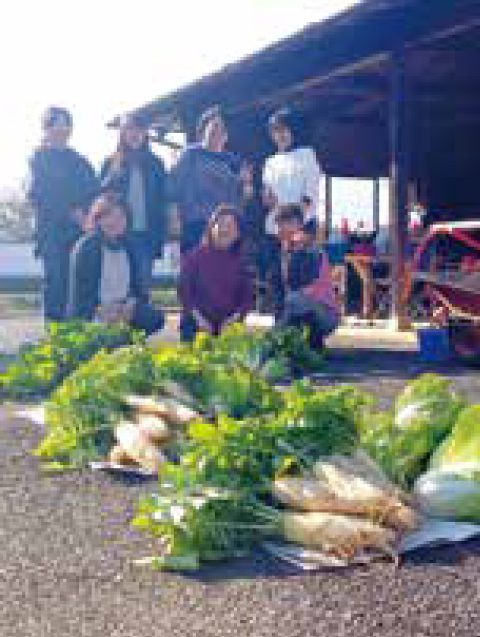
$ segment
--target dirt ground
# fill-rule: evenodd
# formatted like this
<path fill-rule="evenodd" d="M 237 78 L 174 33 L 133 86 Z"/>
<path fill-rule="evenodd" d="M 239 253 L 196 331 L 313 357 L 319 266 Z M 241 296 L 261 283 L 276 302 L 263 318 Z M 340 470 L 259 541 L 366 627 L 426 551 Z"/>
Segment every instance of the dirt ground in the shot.
<path fill-rule="evenodd" d="M 128 527 L 139 494 L 154 490 L 155 482 L 128 481 L 89 471 L 45 477 L 30 452 L 41 436 L 40 430 L 13 416 L 11 409 L 0 408 L 0 637 L 215 637 L 478 637 L 480 622 L 480 541 L 414 553 L 397 569 L 388 561 L 343 571 L 324 571 L 313 574 L 300 574 L 260 553 L 252 558 L 208 567 L 195 576 L 161 573 L 132 565 L 133 560 L 151 553 L 152 546 Z M 424 370 L 414 351 L 388 351 L 364 345 L 363 349 L 331 349 L 325 374 L 317 377 L 318 384 L 353 383 L 375 393 L 386 407 L 408 378 Z M 470 370 L 447 366 L 443 369 L 473 401 L 480 395 L 480 375 Z"/>

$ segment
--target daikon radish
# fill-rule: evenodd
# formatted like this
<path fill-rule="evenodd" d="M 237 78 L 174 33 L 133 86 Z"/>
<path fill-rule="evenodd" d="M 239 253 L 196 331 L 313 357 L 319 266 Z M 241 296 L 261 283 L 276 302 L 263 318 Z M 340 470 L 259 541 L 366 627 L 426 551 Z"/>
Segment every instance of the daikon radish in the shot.
<path fill-rule="evenodd" d="M 147 440 L 154 444 L 163 444 L 168 442 L 173 438 L 173 433 L 164 420 L 154 415 L 144 414 L 139 417 L 137 421 L 142 434 L 146 437 Z"/>
<path fill-rule="evenodd" d="M 141 396 L 132 394 L 125 396 L 125 401 L 128 406 L 137 411 L 143 413 L 161 416 L 163 411 L 162 406 L 157 400 L 150 396 Z"/>
<path fill-rule="evenodd" d="M 160 465 L 162 465 L 166 460 L 165 456 L 156 446 L 149 442 L 135 423 L 121 423 L 115 430 L 115 436 L 119 444 L 128 455 L 141 466 L 153 472 L 157 472 Z"/>
<path fill-rule="evenodd" d="M 148 397 L 130 395 L 125 398 L 126 403 L 132 408 L 141 413 L 155 415 L 166 420 L 169 424 L 182 427 L 200 418 L 200 414 L 195 410 L 182 404 L 173 398 L 163 397 L 158 400 Z"/>
<path fill-rule="evenodd" d="M 335 498 L 326 485 L 321 483 L 319 480 L 299 477 L 286 477 L 274 480 L 272 484 L 272 492 L 278 501 L 287 506 L 300 511 L 319 511 L 332 510 L 324 508 L 330 505 Z"/>
<path fill-rule="evenodd" d="M 382 475 L 381 471 L 368 461 L 360 454 L 353 458 L 342 456 L 333 456 L 327 460 L 319 460 L 314 467 L 314 472 L 317 477 L 337 499 L 338 506 L 329 510 L 347 512 L 366 517 L 398 530 L 410 530 L 416 527 L 418 523 L 418 517 L 414 509 L 406 504 L 403 500 L 401 492 Z"/>
<path fill-rule="evenodd" d="M 111 450 L 109 456 L 109 461 L 115 464 L 122 465 L 136 465 L 135 461 L 130 457 L 120 445 L 115 445 Z"/>
<path fill-rule="evenodd" d="M 415 527 L 415 512 L 397 500 L 388 496 L 356 500 L 350 498 L 338 497 L 330 490 L 326 484 L 314 479 L 294 477 L 288 477 L 275 480 L 272 484 L 272 493 L 279 502 L 298 511 L 303 511 L 336 513 L 348 515 L 353 515 L 381 523 L 398 530 L 406 530 Z"/>
<path fill-rule="evenodd" d="M 175 399 L 184 405 L 194 408 L 198 404 L 195 398 L 177 382 L 169 380 L 166 380 L 161 382 L 158 388 L 159 393 L 170 397 Z"/>
<path fill-rule="evenodd" d="M 281 529 L 283 537 L 287 540 L 308 547 L 314 547 L 319 548 L 343 558 L 353 558 L 356 553 L 368 549 L 376 549 L 388 555 L 396 557 L 395 548 L 397 536 L 393 530 L 385 528 L 368 520 L 337 514 L 315 512 L 301 513 L 287 512 L 281 515 Z"/>
<path fill-rule="evenodd" d="M 201 415 L 195 410 L 182 404 L 174 399 L 165 398 L 163 401 L 164 415 L 165 419 L 175 426 L 183 427 L 201 418 Z"/>

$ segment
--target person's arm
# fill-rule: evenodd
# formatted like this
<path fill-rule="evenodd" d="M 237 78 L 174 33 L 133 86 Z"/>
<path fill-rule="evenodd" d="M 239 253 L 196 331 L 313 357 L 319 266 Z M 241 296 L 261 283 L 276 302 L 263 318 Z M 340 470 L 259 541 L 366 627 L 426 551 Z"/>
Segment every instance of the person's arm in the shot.
<path fill-rule="evenodd" d="M 154 182 L 153 204 L 154 208 L 154 228 L 155 252 L 157 256 L 161 256 L 166 239 L 167 227 L 167 204 L 168 200 L 167 185 L 167 174 L 162 160 L 152 153 L 153 160 Z"/>
<path fill-rule="evenodd" d="M 277 205 L 278 201 L 272 187 L 272 172 L 273 168 L 269 157 L 265 162 L 262 175 L 262 199 L 263 203 L 267 209 L 269 211 Z"/>
<path fill-rule="evenodd" d="M 319 302 L 323 303 L 336 313 L 338 312 L 338 307 L 331 275 L 328 257 L 326 253 L 322 253 L 319 265 L 319 271 L 316 280 L 302 289 L 302 292 L 313 300 Z"/>
<path fill-rule="evenodd" d="M 321 170 L 316 157 L 315 151 L 311 148 L 306 148 L 303 153 L 302 169 L 304 182 L 304 191 L 303 195 L 308 198 L 310 202 L 307 220 L 311 218 L 317 218 L 319 213 L 324 215 L 325 207 L 325 187 L 324 180 L 325 176 Z"/>
<path fill-rule="evenodd" d="M 192 167 L 193 157 L 193 150 L 186 150 L 180 157 L 177 163 L 171 171 L 169 177 L 169 201 L 176 203 L 180 218 L 183 222 L 186 214 L 186 198 L 185 194 L 193 175 Z"/>
<path fill-rule="evenodd" d="M 196 284 L 199 265 L 196 252 L 185 257 L 182 263 L 178 287 L 178 294 L 184 311 L 193 315 L 198 325 L 199 329 L 207 331 L 211 333 L 213 330 L 213 326 L 205 317 L 199 309 L 199 295 L 198 288 Z"/>
<path fill-rule="evenodd" d="M 72 215 L 75 222 L 81 227 L 83 227 L 83 223 L 94 200 L 99 192 L 99 181 L 93 167 L 86 158 L 81 158 L 81 162 L 79 179 L 80 185 L 79 200 L 76 206 L 72 211 Z"/>
<path fill-rule="evenodd" d="M 99 281 L 101 274 L 101 253 L 99 244 L 97 238 L 93 235 L 82 237 L 75 246 L 70 257 L 70 288 L 68 312 L 69 317 L 87 320 L 93 320 L 98 302 Z"/>
<path fill-rule="evenodd" d="M 119 156 L 116 153 L 115 155 L 106 159 L 101 167 L 100 176 L 100 191 L 109 191 L 111 190 L 124 193 L 126 189 L 127 172 L 122 164 Z"/>
<path fill-rule="evenodd" d="M 255 293 L 252 278 L 246 268 L 244 263 L 242 263 L 235 291 L 235 300 L 236 310 L 232 316 L 227 319 L 227 322 L 235 322 L 236 320 L 243 319 L 254 306 Z"/>

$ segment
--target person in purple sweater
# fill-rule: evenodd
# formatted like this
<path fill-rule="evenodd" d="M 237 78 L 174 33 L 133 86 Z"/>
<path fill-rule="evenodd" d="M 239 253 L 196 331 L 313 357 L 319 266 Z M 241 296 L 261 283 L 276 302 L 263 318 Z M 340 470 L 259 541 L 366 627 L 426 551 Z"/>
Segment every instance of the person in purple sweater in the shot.
<path fill-rule="evenodd" d="M 254 300 L 253 283 L 247 269 L 245 259 L 241 250 L 240 216 L 235 208 L 227 205 L 220 205 L 216 209 L 209 222 L 201 245 L 186 255 L 182 263 L 179 285 L 179 295 L 183 306 L 184 316 L 181 327 L 181 336 L 183 341 L 193 341 L 198 330 L 204 331 L 217 336 L 225 326 L 241 320 L 253 306 Z"/>

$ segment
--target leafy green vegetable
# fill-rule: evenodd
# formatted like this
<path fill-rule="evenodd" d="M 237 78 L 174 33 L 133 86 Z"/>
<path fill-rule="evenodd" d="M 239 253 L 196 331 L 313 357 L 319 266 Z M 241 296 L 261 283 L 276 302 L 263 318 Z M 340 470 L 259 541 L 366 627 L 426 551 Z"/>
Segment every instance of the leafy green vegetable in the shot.
<path fill-rule="evenodd" d="M 414 489 L 416 500 L 423 512 L 430 516 L 467 522 L 480 522 L 480 463 L 469 463 L 469 467 L 465 463 L 450 464 L 444 469 L 429 471 L 418 479 Z"/>
<path fill-rule="evenodd" d="M 451 465 L 459 463 L 480 463 L 480 405 L 474 405 L 464 409 L 460 414 L 456 422 L 452 432 L 435 453 L 432 458 L 430 465 L 431 468 L 447 468 Z"/>
<path fill-rule="evenodd" d="M 211 490 L 203 492 L 198 490 L 191 492 L 185 491 L 156 495 L 145 498 L 140 502 L 138 514 L 132 523 L 136 528 L 149 531 L 154 537 L 162 538 L 165 554 L 154 558 L 150 563 L 157 568 L 188 570 L 198 568 L 201 561 L 211 561 L 242 556 L 250 552 L 258 541 L 259 526 L 254 505 L 249 505 L 244 496 L 239 497 L 232 492 L 222 491 L 215 492 Z"/>
<path fill-rule="evenodd" d="M 63 463 L 79 465 L 107 454 L 113 444 L 113 426 L 125 409 L 123 397 L 126 392 L 135 392 L 140 394 L 151 393 L 154 382 L 154 367 L 152 354 L 144 345 L 135 345 L 118 349 L 111 353 L 101 351 L 67 378 L 45 404 L 46 420 L 50 431 L 36 451 L 36 455 Z"/>
<path fill-rule="evenodd" d="M 374 416 L 364 423 L 360 436 L 361 444 L 365 449 L 378 463 L 392 480 L 404 488 L 410 488 L 416 479 L 426 468 L 431 455 L 451 430 L 457 418 L 466 405 L 463 399 L 451 391 L 451 380 L 432 374 L 424 374 L 410 383 L 397 399 L 394 413 Z"/>
<path fill-rule="evenodd" d="M 119 325 L 107 325 L 75 321 L 48 325 L 45 337 L 39 343 L 23 345 L 20 350 L 18 360 L 8 366 L 6 372 L 0 376 L 0 389 L 5 396 L 12 399 L 25 399 L 45 396 L 61 383 L 63 379 L 89 359 L 98 351 L 102 349 L 110 350 L 121 345 L 132 343 L 138 338 L 129 328 Z"/>
<path fill-rule="evenodd" d="M 318 371 L 324 367 L 324 354 L 310 349 L 306 332 L 291 327 L 287 328 L 278 328 L 268 331 L 254 330 L 248 331 L 245 325 L 235 324 L 223 331 L 219 337 L 214 338 L 205 334 L 199 335 L 195 345 L 195 350 L 204 362 L 246 368 L 259 374 L 271 382 L 275 382 L 288 376 L 292 371 L 297 373 L 300 369 L 303 374 Z"/>

